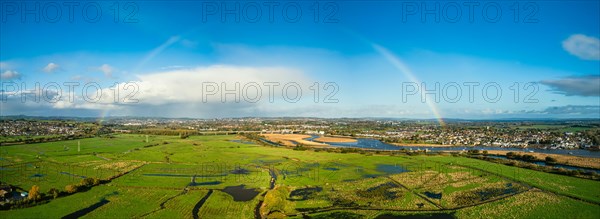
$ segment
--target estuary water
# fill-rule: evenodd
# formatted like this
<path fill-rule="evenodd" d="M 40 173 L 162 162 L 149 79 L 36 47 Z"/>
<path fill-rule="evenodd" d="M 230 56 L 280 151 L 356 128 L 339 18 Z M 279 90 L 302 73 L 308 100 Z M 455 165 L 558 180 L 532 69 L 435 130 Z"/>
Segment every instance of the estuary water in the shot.
<path fill-rule="evenodd" d="M 464 146 L 442 147 L 426 147 L 404 146 L 399 146 L 385 143 L 375 139 L 363 138 L 358 138 L 357 142 L 347 143 L 327 143 L 333 146 L 342 147 L 352 147 L 368 149 L 381 150 L 422 150 L 426 149 L 431 152 L 446 151 L 461 151 L 472 150 L 476 149 L 481 151 L 482 150 L 500 150 L 520 152 L 531 152 L 531 151 L 539 153 L 556 154 L 571 155 L 587 157 L 591 157 L 600 158 L 600 151 L 594 151 L 579 149 L 572 149 L 568 150 L 564 149 L 536 149 L 528 148 L 524 149 L 518 148 L 496 147 L 474 146 Z M 306 140 L 310 140 L 314 139 L 314 137 L 306 139 Z"/>

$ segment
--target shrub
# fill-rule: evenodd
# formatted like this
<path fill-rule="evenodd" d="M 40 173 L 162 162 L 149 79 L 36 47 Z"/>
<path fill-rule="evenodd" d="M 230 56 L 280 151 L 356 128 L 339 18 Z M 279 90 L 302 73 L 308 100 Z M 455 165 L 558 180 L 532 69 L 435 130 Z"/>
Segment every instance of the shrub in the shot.
<path fill-rule="evenodd" d="M 554 158 L 549 156 L 548 155 L 545 159 L 546 162 L 549 163 L 555 163 L 558 161 Z"/>
<path fill-rule="evenodd" d="M 35 185 L 34 184 L 30 190 L 29 189 L 28 199 L 36 201 L 42 198 L 42 193 L 41 195 L 39 186 Z"/>
<path fill-rule="evenodd" d="M 506 152 L 506 157 L 509 159 L 513 159 L 517 154 L 513 152 L 508 152 L 507 154 Z"/>
<path fill-rule="evenodd" d="M 521 159 L 527 161 L 532 161 L 536 160 L 536 157 L 532 155 L 527 154 L 522 156 L 521 155 Z"/>
<path fill-rule="evenodd" d="M 74 193 L 78 191 L 78 186 L 76 185 L 67 185 L 65 188 L 65 190 L 66 192 L 72 194 L 70 193 Z"/>
<path fill-rule="evenodd" d="M 51 188 L 48 192 L 49 195 L 53 195 L 52 196 L 55 200 L 59 195 L 59 190 L 55 188 Z"/>
<path fill-rule="evenodd" d="M 285 212 L 286 201 L 290 191 L 285 187 L 278 187 L 266 193 L 264 200 L 263 205 L 260 210 L 261 215 L 270 215 L 271 213 L 278 212 L 282 213 Z"/>
<path fill-rule="evenodd" d="M 81 180 L 80 185 L 82 186 L 89 187 L 94 185 L 94 178 L 85 178 Z"/>
<path fill-rule="evenodd" d="M 473 154 L 478 154 L 481 152 L 479 150 L 475 149 L 473 150 L 468 150 L 468 153 Z"/>

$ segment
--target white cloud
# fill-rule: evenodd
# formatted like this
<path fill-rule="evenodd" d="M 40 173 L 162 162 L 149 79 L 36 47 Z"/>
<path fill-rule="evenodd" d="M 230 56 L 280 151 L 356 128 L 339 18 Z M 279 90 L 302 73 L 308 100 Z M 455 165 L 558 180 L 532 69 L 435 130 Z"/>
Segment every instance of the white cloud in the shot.
<path fill-rule="evenodd" d="M 573 55 L 585 60 L 600 60 L 600 39 L 593 37 L 588 36 L 581 34 L 572 35 L 564 41 L 562 43 L 563 48 L 568 52 Z"/>
<path fill-rule="evenodd" d="M 109 78 L 112 77 L 112 73 L 114 72 L 114 68 L 111 66 L 107 64 L 103 64 L 103 65 L 97 68 L 97 70 L 98 70 L 104 73 L 105 76 Z"/>
<path fill-rule="evenodd" d="M 206 82 L 216 83 L 221 91 L 218 94 L 223 90 L 222 83 L 225 83 L 228 90 L 234 89 L 236 83 L 240 84 L 240 91 L 246 84 L 253 83 L 261 84 L 262 94 L 261 101 L 267 101 L 268 88 L 262 85 L 266 82 L 275 82 L 280 83 L 276 95 L 281 98 L 281 87 L 289 82 L 296 82 L 306 89 L 309 85 L 308 80 L 301 71 L 294 69 L 279 67 L 248 67 L 215 65 L 215 66 L 192 68 L 194 69 L 181 69 L 142 75 L 138 75 L 139 81 L 135 81 L 139 89 L 138 96 L 141 103 L 150 104 L 179 103 L 203 103 L 203 97 L 202 84 Z M 206 102 L 212 103 L 221 102 L 221 95 L 211 95 L 206 98 Z M 252 98 L 256 96 L 256 89 L 248 89 L 247 95 Z M 233 94 L 226 97 L 233 100 Z"/>
<path fill-rule="evenodd" d="M 50 63 L 46 65 L 43 69 L 43 71 L 47 73 L 51 73 L 59 69 L 61 67 L 57 64 L 53 63 Z"/>
<path fill-rule="evenodd" d="M 65 92 L 61 100 L 51 104 L 51 108 L 67 110 L 73 109 L 82 110 L 117 110 L 134 115 L 149 115 L 177 117 L 182 116 L 220 116 L 243 115 L 262 112 L 266 109 L 272 110 L 288 102 L 282 101 L 282 88 L 286 83 L 295 82 L 299 84 L 304 91 L 302 100 L 312 101 L 312 93 L 308 90 L 312 83 L 303 72 L 295 69 L 282 67 L 253 67 L 216 65 L 214 66 L 180 69 L 159 72 L 137 76 L 137 80 L 126 83 L 118 83 L 118 88 L 112 87 L 104 87 L 96 92 L 93 87 L 89 87 L 89 93 L 77 93 L 74 101 L 69 101 Z M 234 95 L 227 95 L 224 104 L 221 98 L 223 90 L 222 84 L 224 82 L 227 90 L 234 90 L 236 81 L 240 86 L 237 91 L 240 101 L 236 104 Z M 211 82 L 218 86 L 219 91 L 214 94 L 205 96 L 201 85 L 205 82 Z M 269 103 L 269 88 L 262 85 L 266 82 L 276 82 L 280 84 L 274 88 L 275 104 Z M 255 83 L 261 86 L 260 95 L 255 88 L 243 90 L 245 84 Z M 94 101 L 85 101 L 83 94 L 89 99 L 101 98 Z M 253 99 L 257 96 L 261 97 L 255 102 L 245 100 Z M 126 102 L 136 99 L 137 102 Z M 293 107 L 297 105 L 290 103 Z"/>
<path fill-rule="evenodd" d="M 7 70 L 0 74 L 0 78 L 3 80 L 8 80 L 17 79 L 21 77 L 21 74 L 15 71 L 9 70 Z"/>

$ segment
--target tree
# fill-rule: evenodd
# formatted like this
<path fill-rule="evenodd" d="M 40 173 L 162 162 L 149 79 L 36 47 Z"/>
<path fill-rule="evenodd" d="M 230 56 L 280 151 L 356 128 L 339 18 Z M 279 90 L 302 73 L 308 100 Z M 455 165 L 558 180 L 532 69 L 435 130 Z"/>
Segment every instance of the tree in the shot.
<path fill-rule="evenodd" d="M 78 188 L 76 185 L 68 185 L 65 187 L 65 191 L 68 193 L 73 193 L 77 192 Z"/>
<path fill-rule="evenodd" d="M 33 185 L 31 189 L 29 191 L 28 195 L 28 199 L 36 201 L 37 200 L 41 199 L 41 195 L 39 186 L 35 185 Z"/>
<path fill-rule="evenodd" d="M 506 157 L 509 159 L 511 159 L 515 157 L 517 155 L 513 152 L 508 152 L 507 154 L 506 152 Z"/>
<path fill-rule="evenodd" d="M 81 186 L 84 186 L 89 187 L 94 186 L 100 184 L 100 180 L 96 178 L 88 177 L 89 178 L 82 179 L 82 181 L 80 183 Z"/>
<path fill-rule="evenodd" d="M 48 194 L 53 195 L 51 196 L 55 199 L 57 198 L 59 194 L 59 190 L 55 188 L 51 188 L 48 192 Z"/>
<path fill-rule="evenodd" d="M 549 163 L 553 163 L 557 162 L 556 158 L 552 158 L 554 157 L 547 156 L 545 159 L 546 162 Z"/>

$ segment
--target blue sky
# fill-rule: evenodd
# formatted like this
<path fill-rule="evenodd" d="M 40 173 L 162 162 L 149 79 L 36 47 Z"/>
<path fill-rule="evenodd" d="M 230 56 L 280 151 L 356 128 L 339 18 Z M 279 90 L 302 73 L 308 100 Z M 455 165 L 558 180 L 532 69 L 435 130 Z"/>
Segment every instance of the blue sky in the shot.
<path fill-rule="evenodd" d="M 69 3 L 52 1 L 2 1 L 0 31 L 0 72 L 2 76 L 2 115 L 117 116 L 212 117 L 271 116 L 443 118 L 600 118 L 600 3 L 596 1 L 537 1 L 530 2 L 480 1 L 418 1 L 275 1 L 271 9 L 266 1 L 182 1 L 82 2 L 73 6 L 73 15 L 69 15 Z M 65 84 L 79 83 L 71 100 Z M 35 83 L 43 87 L 41 101 L 35 101 Z M 270 98 L 267 83 L 278 83 Z M 298 86 L 286 93 L 283 88 L 293 82 Z M 236 103 L 234 94 L 223 94 L 232 89 L 241 96 Z M 433 90 L 438 83 L 440 88 L 422 97 L 424 90 Z M 477 84 L 470 93 L 466 84 Z M 319 91 L 318 101 L 314 100 L 315 90 Z M 85 86 L 95 83 L 101 88 Z M 298 87 L 303 93 L 296 98 Z"/>

